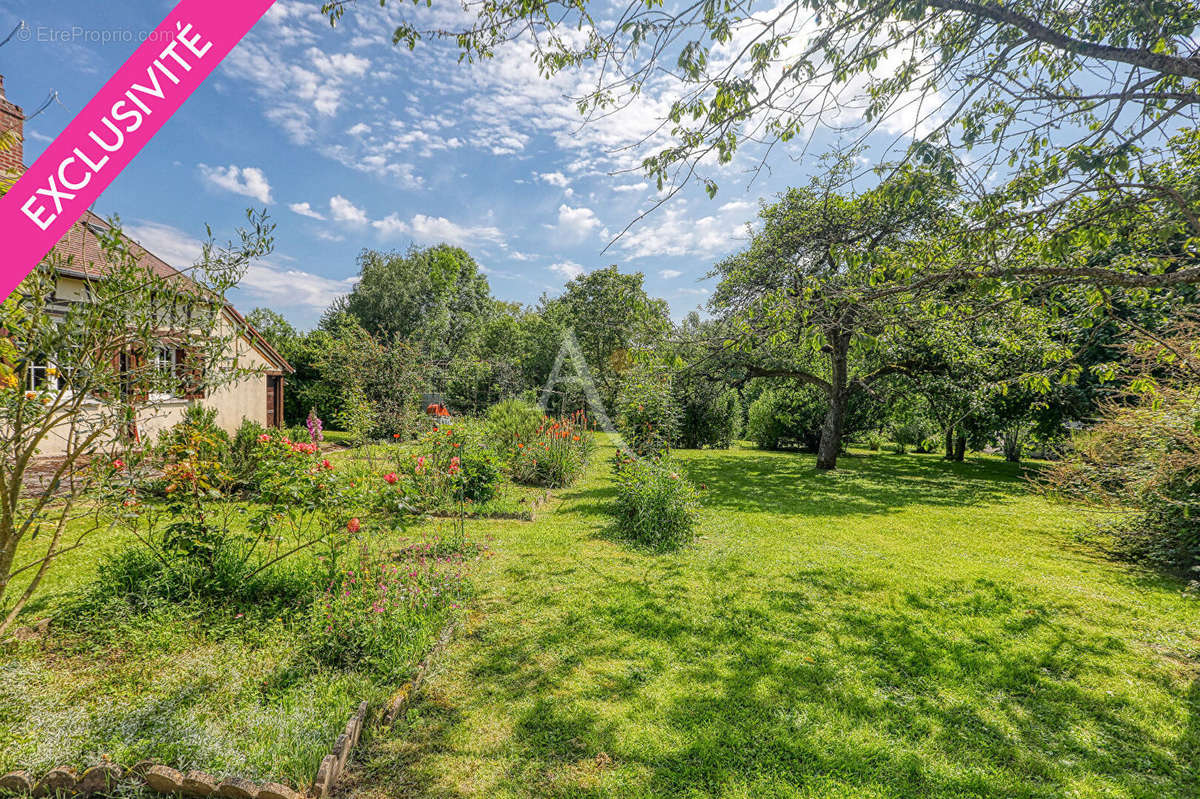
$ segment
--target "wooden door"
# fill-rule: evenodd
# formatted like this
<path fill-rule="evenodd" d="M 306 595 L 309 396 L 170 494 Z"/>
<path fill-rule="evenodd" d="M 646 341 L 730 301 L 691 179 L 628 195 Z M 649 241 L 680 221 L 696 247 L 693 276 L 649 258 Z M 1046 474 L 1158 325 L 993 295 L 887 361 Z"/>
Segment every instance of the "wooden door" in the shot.
<path fill-rule="evenodd" d="M 267 404 L 267 427 L 278 427 L 280 423 L 278 411 L 278 399 L 280 376 L 268 375 L 267 380 L 266 402 Z"/>

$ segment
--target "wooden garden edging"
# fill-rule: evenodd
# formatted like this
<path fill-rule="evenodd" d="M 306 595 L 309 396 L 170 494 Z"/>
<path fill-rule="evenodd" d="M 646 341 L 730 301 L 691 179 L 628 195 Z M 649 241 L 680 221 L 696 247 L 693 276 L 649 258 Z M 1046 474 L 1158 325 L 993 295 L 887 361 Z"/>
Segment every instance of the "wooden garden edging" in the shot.
<path fill-rule="evenodd" d="M 340 778 L 368 720 L 368 704 L 364 701 L 358 707 L 335 742 L 330 753 L 323 758 L 313 783 L 303 792 L 275 782 L 258 783 L 238 777 L 219 780 L 201 771 L 182 772 L 164 765 L 145 760 L 127 770 L 107 760 L 80 773 L 68 767 L 54 767 L 38 781 L 26 771 L 16 771 L 0 776 L 0 794 L 39 797 L 88 796 L 110 792 L 123 779 L 137 779 L 153 792 L 164 795 L 194 797 L 201 799 L 322 799 L 329 795 Z M 445 627 L 431 650 L 417 667 L 412 678 L 394 693 L 374 724 L 377 729 L 387 729 L 407 709 L 428 673 L 433 661 L 451 640 L 456 626 L 452 623 Z"/>

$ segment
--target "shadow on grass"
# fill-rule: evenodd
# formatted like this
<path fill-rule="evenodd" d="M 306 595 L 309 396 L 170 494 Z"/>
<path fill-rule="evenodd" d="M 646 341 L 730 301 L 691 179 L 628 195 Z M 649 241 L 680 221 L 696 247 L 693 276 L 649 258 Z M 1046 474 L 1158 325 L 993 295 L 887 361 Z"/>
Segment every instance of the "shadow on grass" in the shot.
<path fill-rule="evenodd" d="M 813 517 L 828 517 L 882 513 L 917 505 L 964 507 L 997 501 L 1027 492 L 1026 471 L 1018 465 L 981 460 L 953 463 L 934 456 L 900 455 L 841 456 L 834 472 L 817 470 L 813 455 L 785 452 L 741 453 L 733 463 L 725 453 L 704 451 L 685 453 L 680 466 L 693 482 L 706 487 L 705 505 L 745 511 Z"/>
<path fill-rule="evenodd" d="M 1126 653 L 1123 641 L 1079 627 L 1028 591 L 985 580 L 955 582 L 880 600 L 880 586 L 839 569 L 801 571 L 753 605 L 739 590 L 740 571 L 701 604 L 687 590 L 678 570 L 661 564 L 642 575 L 594 583 L 587 605 L 563 611 L 554 623 L 517 632 L 487 628 L 463 649 L 466 684 L 492 704 L 514 708 L 515 726 L 494 746 L 508 757 L 497 791 L 518 796 L 623 796 L 623 791 L 600 790 L 595 779 L 570 782 L 599 758 L 609 758 L 638 796 L 790 796 L 802 788 L 838 796 L 848 790 L 889 797 L 1061 797 L 1085 783 L 1108 796 L 1196 797 L 1200 746 L 1200 683 L 1190 689 L 1191 719 L 1178 739 L 1155 732 L 1153 721 L 1131 712 L 1118 659 Z M 451 749 L 452 720 L 426 724 L 391 763 L 375 761 L 371 770 L 422 784 L 412 795 L 450 796 L 427 757 Z M 622 713 L 601 717 L 596 708 L 617 704 Z M 1113 691 L 1085 690 L 1096 683 L 1113 685 Z M 426 703 L 420 712 L 449 713 Z"/>

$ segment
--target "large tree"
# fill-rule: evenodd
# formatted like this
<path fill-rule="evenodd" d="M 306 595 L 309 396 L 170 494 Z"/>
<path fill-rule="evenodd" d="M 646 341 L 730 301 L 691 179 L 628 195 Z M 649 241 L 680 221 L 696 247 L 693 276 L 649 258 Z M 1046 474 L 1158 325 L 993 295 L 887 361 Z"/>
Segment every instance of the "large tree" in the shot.
<path fill-rule="evenodd" d="M 410 247 L 405 253 L 365 250 L 359 255 L 360 280 L 342 305 L 368 332 L 385 340 L 403 339 L 421 348 L 428 358 L 441 364 L 472 351 L 479 331 L 493 313 L 493 305 L 487 280 L 474 259 L 462 248 L 442 244 L 426 248 Z"/>
<path fill-rule="evenodd" d="M 574 332 L 602 399 L 610 408 L 615 400 L 622 376 L 632 365 L 633 350 L 663 341 L 671 328 L 667 305 L 663 300 L 650 298 L 644 288 L 643 273 L 623 273 L 614 265 L 584 274 L 569 281 L 561 295 L 554 298 L 543 298 L 539 307 L 544 318 L 558 330 Z"/>
<path fill-rule="evenodd" d="M 828 397 L 828 410 L 818 449 L 817 467 L 834 469 L 841 446 L 847 408 L 852 393 L 870 390 L 877 381 L 910 368 L 912 360 L 904 340 L 920 325 L 921 303 L 929 299 L 931 290 L 915 293 L 905 287 L 912 278 L 908 258 L 912 244 L 930 235 L 947 212 L 950 185 L 945 178 L 926 171 L 904 170 L 868 192 L 850 198 L 836 192 L 846 162 L 805 188 L 790 189 L 778 202 L 760 210 L 761 224 L 746 249 L 720 262 L 712 274 L 721 278 L 710 308 L 724 320 L 730 346 L 745 353 L 745 368 L 750 376 L 789 378 L 818 388 Z"/>

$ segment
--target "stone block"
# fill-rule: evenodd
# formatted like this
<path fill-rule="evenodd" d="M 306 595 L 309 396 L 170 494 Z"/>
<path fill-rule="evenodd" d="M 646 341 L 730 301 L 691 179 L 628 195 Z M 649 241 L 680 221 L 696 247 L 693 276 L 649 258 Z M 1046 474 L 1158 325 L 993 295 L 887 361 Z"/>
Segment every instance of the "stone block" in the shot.
<path fill-rule="evenodd" d="M 261 786 L 258 795 L 258 799 L 302 799 L 300 794 L 287 786 L 278 783 L 268 782 Z"/>
<path fill-rule="evenodd" d="M 71 769 L 64 767 L 57 767 L 52 769 L 37 783 L 32 792 L 34 797 L 52 797 L 65 795 L 73 792 L 78 780 L 78 775 Z"/>
<path fill-rule="evenodd" d="M 219 780 L 206 773 L 192 770 L 186 773 L 183 778 L 182 787 L 182 792 L 187 795 L 199 797 L 207 797 L 216 793 L 219 786 Z"/>
<path fill-rule="evenodd" d="M 105 762 L 86 769 L 75 787 L 76 794 L 87 796 L 97 793 L 108 793 L 121 780 L 124 775 L 123 769 L 117 764 Z"/>
<path fill-rule="evenodd" d="M 217 795 L 223 799 L 256 799 L 259 790 L 256 784 L 245 779 L 237 777 L 230 777 L 219 784 L 217 788 Z"/>
<path fill-rule="evenodd" d="M 181 793 L 184 776 L 181 772 L 166 766 L 155 764 L 145 768 L 142 777 L 146 784 L 157 793 L 166 794 L 176 794 Z"/>
<path fill-rule="evenodd" d="M 29 773 L 24 771 L 16 771 L 0 776 L 0 793 L 7 794 L 28 794 L 32 792 L 35 782 Z"/>

